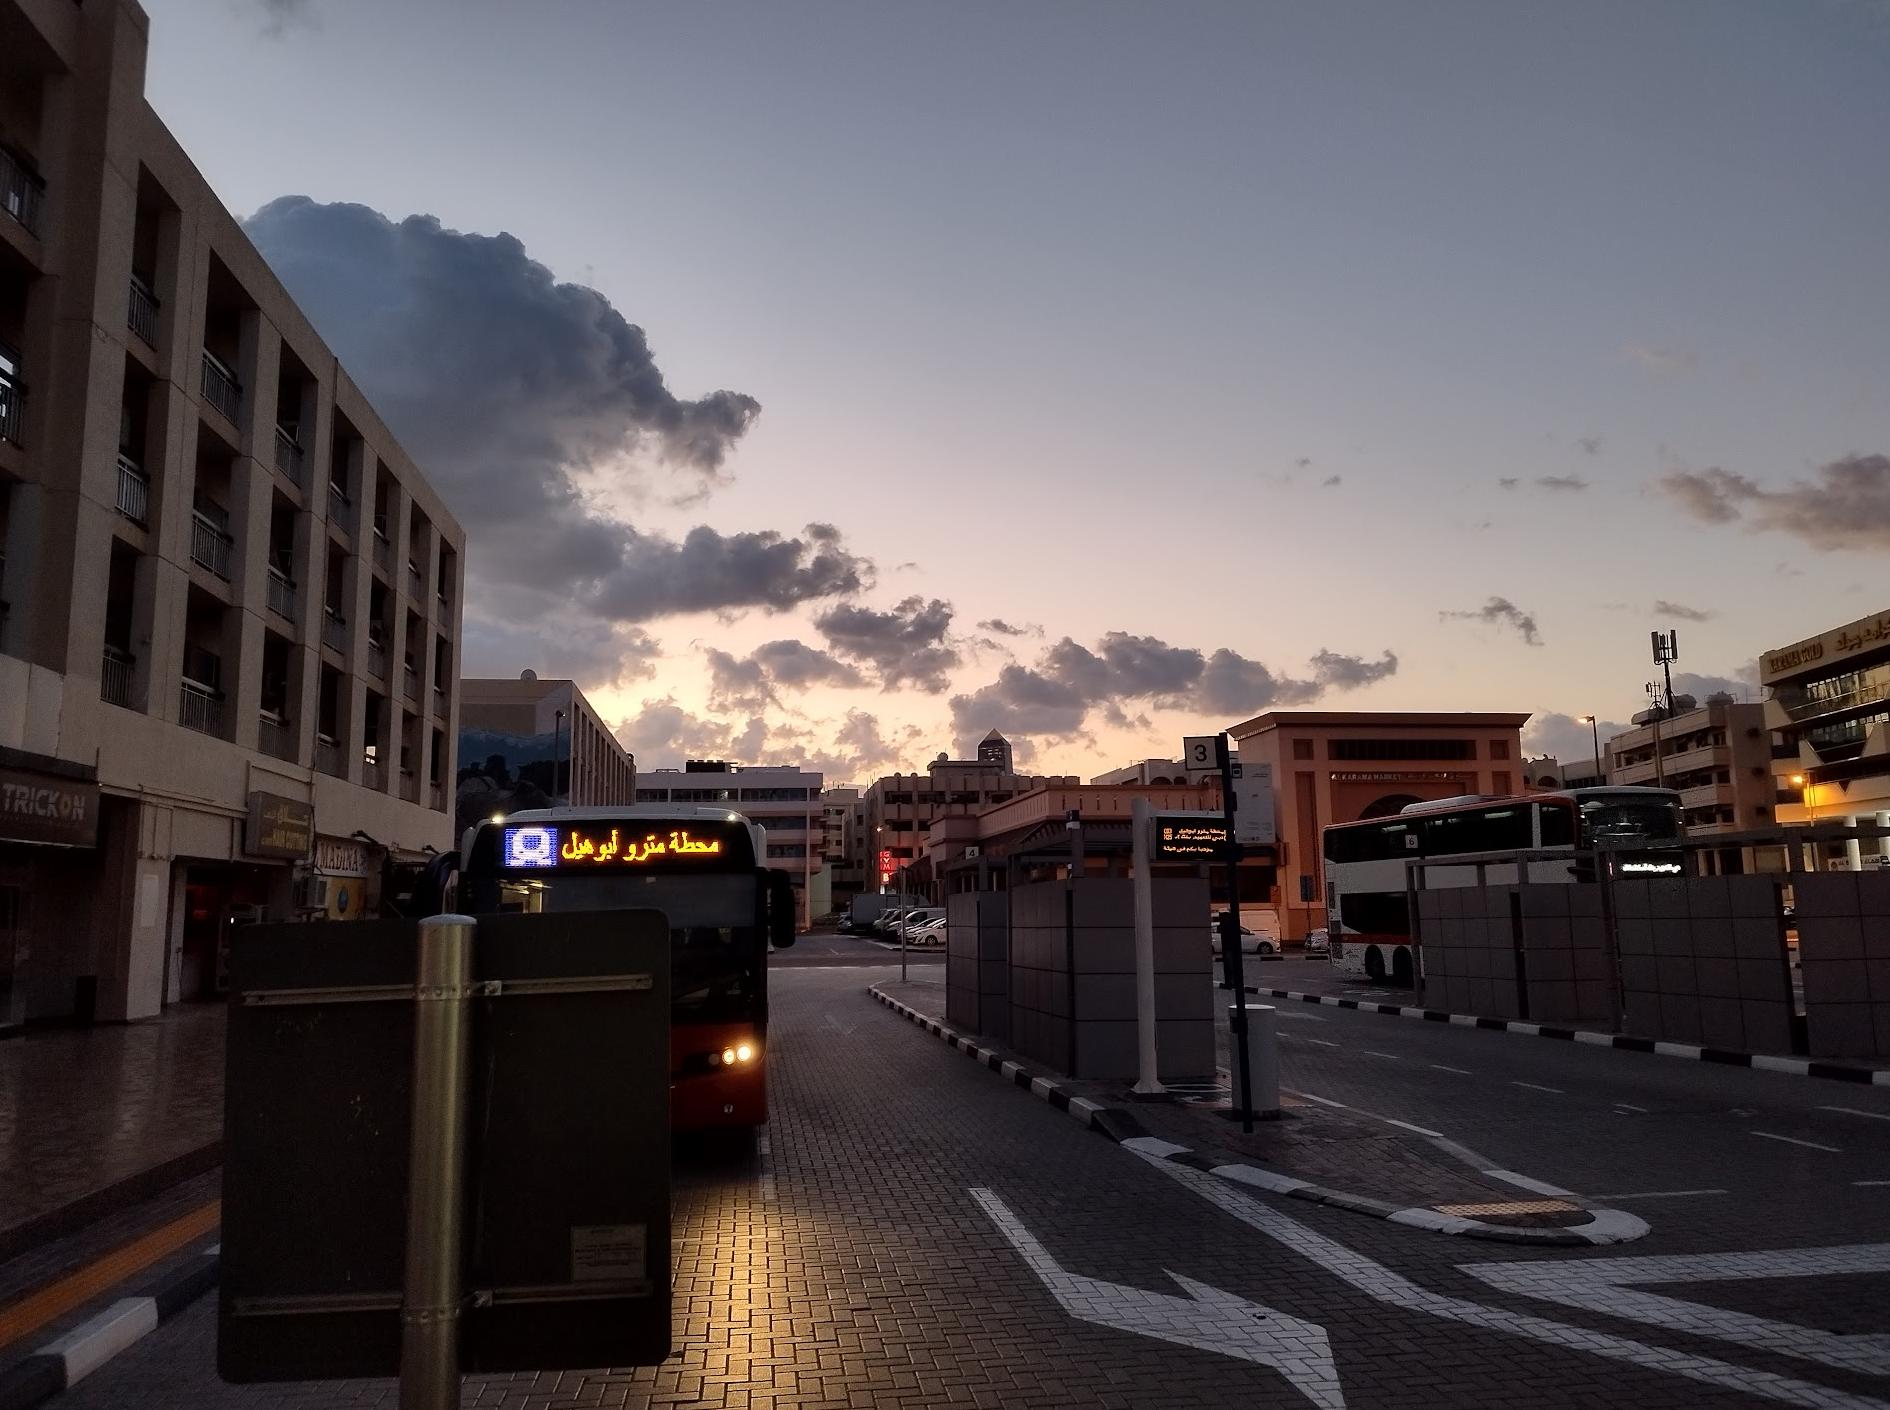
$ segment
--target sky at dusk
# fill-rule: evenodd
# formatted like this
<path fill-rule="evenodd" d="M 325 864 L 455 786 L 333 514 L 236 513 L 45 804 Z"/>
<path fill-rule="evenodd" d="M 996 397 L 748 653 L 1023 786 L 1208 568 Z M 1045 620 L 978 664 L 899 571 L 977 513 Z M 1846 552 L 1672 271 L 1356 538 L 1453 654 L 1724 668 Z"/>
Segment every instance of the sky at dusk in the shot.
<path fill-rule="evenodd" d="M 702 754 L 815 765 L 860 782 L 1004 729 L 1034 769 L 1093 775 L 1270 708 L 1531 710 L 1539 746 L 1587 755 L 1585 712 L 1618 722 L 1643 705 L 1651 627 L 1679 628 L 1684 686 L 1750 685 L 1756 654 L 1890 605 L 1890 179 L 1890 4 L 1874 0 L 1319 0 L 1099 5 L 1090 0 L 955 0 L 952 4 L 151 0 L 150 100 L 468 529 L 467 673 L 574 675 L 647 768 Z"/>

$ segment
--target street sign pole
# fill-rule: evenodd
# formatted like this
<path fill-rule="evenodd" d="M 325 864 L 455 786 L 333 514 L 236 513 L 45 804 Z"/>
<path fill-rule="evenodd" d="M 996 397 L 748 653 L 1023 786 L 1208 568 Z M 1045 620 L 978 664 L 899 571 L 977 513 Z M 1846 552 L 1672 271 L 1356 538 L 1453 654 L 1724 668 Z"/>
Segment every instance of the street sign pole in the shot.
<path fill-rule="evenodd" d="M 1151 1096 L 1166 1092 L 1158 1077 L 1157 1035 L 1151 861 L 1153 810 L 1145 796 L 1132 800 L 1132 872 L 1137 1006 L 1139 1079 L 1132 1090 L 1138 1095 Z"/>
<path fill-rule="evenodd" d="M 1223 961 L 1235 996 L 1230 1015 L 1237 1067 L 1238 1101 L 1243 1133 L 1254 1131 L 1243 959 L 1240 946 L 1238 867 L 1241 850 L 1235 834 L 1236 803 L 1232 757 L 1227 734 L 1215 736 L 1215 751 L 1221 779 L 1225 835 L 1224 852 L 1227 898 L 1227 907 L 1222 924 Z"/>
<path fill-rule="evenodd" d="M 474 919 L 446 914 L 419 924 L 408 1212 L 401 1328 L 399 1410 L 455 1410 L 461 1398 L 460 1345 L 462 1194 L 464 1189 L 471 1044 Z"/>

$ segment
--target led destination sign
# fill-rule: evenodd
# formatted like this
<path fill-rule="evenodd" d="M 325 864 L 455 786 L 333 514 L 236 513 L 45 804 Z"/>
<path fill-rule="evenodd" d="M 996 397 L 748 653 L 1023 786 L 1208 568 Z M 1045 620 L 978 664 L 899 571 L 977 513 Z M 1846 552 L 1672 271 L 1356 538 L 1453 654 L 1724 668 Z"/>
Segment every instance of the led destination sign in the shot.
<path fill-rule="evenodd" d="M 539 869 L 641 866 L 656 861 L 700 861 L 722 857 L 725 839 L 680 829 L 627 835 L 622 827 L 601 828 L 549 825 L 528 825 L 503 828 L 501 840 L 501 866 L 507 869 Z"/>
<path fill-rule="evenodd" d="M 1152 854 L 1153 860 L 1215 860 L 1224 856 L 1227 843 L 1227 828 L 1221 819 L 1170 815 L 1157 815 L 1154 820 L 1154 833 Z"/>

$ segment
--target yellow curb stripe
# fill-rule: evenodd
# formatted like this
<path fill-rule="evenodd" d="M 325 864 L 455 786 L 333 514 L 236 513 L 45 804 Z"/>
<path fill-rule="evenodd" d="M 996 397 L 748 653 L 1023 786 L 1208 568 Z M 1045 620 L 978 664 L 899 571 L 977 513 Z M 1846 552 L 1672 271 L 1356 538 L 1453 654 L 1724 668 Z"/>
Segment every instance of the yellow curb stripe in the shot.
<path fill-rule="evenodd" d="M 221 1200 L 212 1201 L 113 1251 L 102 1258 L 0 1310 L 0 1347 L 4 1347 L 51 1323 L 117 1283 L 140 1272 L 194 1240 L 215 1229 L 220 1222 Z"/>

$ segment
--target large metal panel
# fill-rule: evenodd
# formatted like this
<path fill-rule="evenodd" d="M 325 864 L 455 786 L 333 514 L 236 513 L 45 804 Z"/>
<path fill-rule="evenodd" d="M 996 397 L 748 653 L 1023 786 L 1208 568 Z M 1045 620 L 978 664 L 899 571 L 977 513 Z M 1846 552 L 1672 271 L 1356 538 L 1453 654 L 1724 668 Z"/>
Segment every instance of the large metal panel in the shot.
<path fill-rule="evenodd" d="M 502 1371 L 653 1364 L 670 1350 L 669 1114 L 669 928 L 660 911 L 483 917 L 475 946 L 474 1030 L 465 1233 L 466 1305 L 460 1358 L 465 1370 Z M 264 1381 L 396 1375 L 409 1153 L 417 923 L 325 923 L 244 927 L 233 940 L 227 1057 L 223 1240 L 218 1362 L 224 1380 Z"/>

